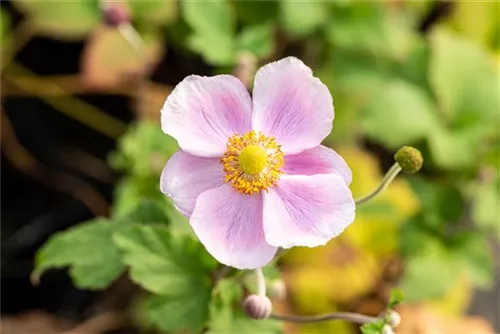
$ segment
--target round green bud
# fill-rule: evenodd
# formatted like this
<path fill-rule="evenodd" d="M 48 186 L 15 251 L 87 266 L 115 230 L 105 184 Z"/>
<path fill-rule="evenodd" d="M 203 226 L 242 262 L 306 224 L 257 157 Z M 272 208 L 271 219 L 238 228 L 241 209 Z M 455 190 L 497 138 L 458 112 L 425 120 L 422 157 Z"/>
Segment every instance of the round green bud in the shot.
<path fill-rule="evenodd" d="M 398 150 L 394 156 L 395 160 L 400 166 L 402 170 L 406 173 L 414 174 L 420 170 L 422 166 L 423 162 L 423 158 L 420 151 L 413 147 L 408 146 L 404 146 Z"/>

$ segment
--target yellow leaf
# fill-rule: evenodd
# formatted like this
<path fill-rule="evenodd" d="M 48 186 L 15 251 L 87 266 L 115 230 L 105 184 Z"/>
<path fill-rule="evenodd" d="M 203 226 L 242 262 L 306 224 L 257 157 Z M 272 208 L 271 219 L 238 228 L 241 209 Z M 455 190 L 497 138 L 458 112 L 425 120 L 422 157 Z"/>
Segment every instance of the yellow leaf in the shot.
<path fill-rule="evenodd" d="M 93 88 L 100 89 L 112 87 L 146 74 L 148 70 L 159 61 L 164 52 L 163 44 L 159 35 L 153 34 L 143 36 L 145 43 L 144 55 L 140 55 L 125 37 L 121 34 L 119 29 L 102 26 L 93 32 L 87 44 L 82 57 L 81 70 L 82 79 L 85 84 Z M 142 48 L 139 44 L 138 48 Z"/>
<path fill-rule="evenodd" d="M 399 239 L 399 225 L 393 220 L 374 218 L 366 218 L 358 217 L 355 221 L 340 238 L 351 244 L 375 255 L 380 257 L 396 253 L 398 251 Z"/>
<path fill-rule="evenodd" d="M 375 286 L 383 268 L 378 262 L 374 254 L 335 239 L 326 246 L 318 249 L 298 248 L 284 256 L 283 261 L 288 264 L 292 263 L 296 265 L 288 267 L 286 279 L 291 291 L 292 298 L 296 299 L 298 307 L 314 312 L 326 305 L 323 301 L 347 301 L 371 291 Z M 309 262 L 303 262 L 307 255 Z M 311 295 L 318 296 L 313 299 Z"/>

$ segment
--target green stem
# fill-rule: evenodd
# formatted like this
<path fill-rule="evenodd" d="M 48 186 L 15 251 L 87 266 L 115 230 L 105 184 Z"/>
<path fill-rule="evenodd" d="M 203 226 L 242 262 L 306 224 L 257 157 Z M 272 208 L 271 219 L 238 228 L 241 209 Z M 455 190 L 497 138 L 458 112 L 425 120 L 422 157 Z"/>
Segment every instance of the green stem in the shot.
<path fill-rule="evenodd" d="M 385 175 L 382 181 L 376 189 L 371 193 L 355 200 L 355 204 L 358 205 L 363 204 L 371 200 L 377 196 L 386 189 L 386 188 L 402 170 L 399 164 L 395 163 L 389 170 Z"/>
<path fill-rule="evenodd" d="M 326 321 L 331 320 L 344 320 L 359 324 L 364 324 L 374 322 L 381 318 L 376 317 L 368 316 L 356 313 L 342 312 L 337 312 L 335 313 L 325 314 L 321 315 L 305 316 L 287 315 L 283 315 L 271 314 L 270 318 L 283 321 L 298 323 L 313 323 Z"/>

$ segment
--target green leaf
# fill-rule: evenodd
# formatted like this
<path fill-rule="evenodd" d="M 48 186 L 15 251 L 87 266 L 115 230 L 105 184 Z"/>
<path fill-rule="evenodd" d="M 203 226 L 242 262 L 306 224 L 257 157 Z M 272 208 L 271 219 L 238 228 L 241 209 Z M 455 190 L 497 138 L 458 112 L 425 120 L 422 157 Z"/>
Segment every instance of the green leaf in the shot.
<path fill-rule="evenodd" d="M 283 333 L 283 323 L 279 321 L 271 319 L 257 320 L 252 319 L 247 316 L 241 309 L 237 309 L 233 315 L 233 319 L 231 325 L 230 330 L 226 331 L 213 331 L 210 333 L 217 333 L 224 334 L 231 333 L 252 334 L 256 333 L 263 334 L 278 334 Z"/>
<path fill-rule="evenodd" d="M 299 36 L 303 36 L 311 34 L 325 23 L 328 18 L 328 4 L 322 1 L 302 1 L 304 2 L 286 0 L 288 1 L 280 1 L 280 19 L 283 26 L 286 31 L 293 35 Z"/>
<path fill-rule="evenodd" d="M 13 5 L 27 15 L 30 22 L 39 34 L 47 35 L 52 37 L 64 39 L 81 39 L 91 32 L 101 20 L 101 13 L 97 0 L 78 0 L 70 2 L 56 1 L 14 1 Z"/>
<path fill-rule="evenodd" d="M 232 327 L 234 309 L 237 303 L 242 297 L 242 287 L 233 280 L 227 279 L 221 279 L 212 292 L 212 297 L 210 305 L 210 321 L 209 325 L 211 333 L 216 333 L 220 331 L 226 331 Z"/>
<path fill-rule="evenodd" d="M 145 178 L 131 177 L 130 176 L 122 179 L 115 188 L 115 196 L 112 211 L 112 216 L 119 219 L 133 210 L 139 205 L 143 198 L 150 200 L 166 201 L 163 194 L 160 192 L 159 185 L 159 177 L 154 178 L 152 177 Z"/>
<path fill-rule="evenodd" d="M 397 289 L 393 289 L 391 292 L 387 308 L 393 308 L 402 302 L 404 298 L 404 295 L 401 290 Z"/>
<path fill-rule="evenodd" d="M 436 29 L 431 36 L 431 49 L 432 49 L 429 78 L 439 100 L 439 104 L 443 107 L 445 114 L 454 126 L 462 120 L 466 126 L 470 128 L 469 122 L 480 123 L 489 130 L 495 126 L 490 123 L 498 118 L 498 112 L 499 98 L 497 88 L 498 79 L 493 60 L 484 50 L 452 33 L 443 29 Z"/>
<path fill-rule="evenodd" d="M 131 227 L 122 231 L 114 236 L 114 241 L 124 252 L 124 262 L 130 266 L 132 279 L 146 289 L 157 294 L 174 295 L 183 294 L 197 288 L 197 284 L 203 286 L 210 282 L 208 275 L 216 266 L 215 260 L 206 252 L 201 244 L 189 237 L 177 235 L 173 236 L 165 226 L 140 225 Z"/>
<path fill-rule="evenodd" d="M 361 5 L 354 4 L 347 6 L 337 8 L 326 32 L 328 41 L 339 48 L 378 53 L 381 49 L 384 53 L 388 45 L 385 39 L 384 14 L 382 5 L 374 3 L 366 3 Z"/>
<path fill-rule="evenodd" d="M 463 271 L 463 267 L 461 261 L 456 258 L 438 242 L 429 240 L 421 251 L 409 257 L 405 260 L 406 264 L 405 274 L 401 283 L 400 288 L 404 295 L 406 300 L 411 302 L 441 297 L 452 288 L 457 279 Z"/>
<path fill-rule="evenodd" d="M 475 132 L 470 129 L 465 129 L 461 131 L 451 130 L 439 126 L 434 129 L 434 131 L 429 134 L 428 143 L 434 162 L 440 167 L 447 169 L 458 169 L 470 167 L 474 165 L 480 152 L 481 143 L 483 139 L 480 133 Z"/>
<path fill-rule="evenodd" d="M 210 287 L 198 288 L 196 292 L 192 291 L 189 295 L 182 296 L 167 296 L 159 295 L 151 297 L 146 304 L 146 311 L 151 322 L 155 324 L 161 329 L 165 331 L 174 331 L 189 330 L 190 333 L 197 333 L 201 330 L 208 318 L 208 307 L 210 300 Z"/>
<path fill-rule="evenodd" d="M 168 223 L 170 229 L 179 233 L 187 234 L 191 234 L 192 232 L 187 218 L 178 211 L 173 204 L 172 200 L 160 192 L 160 180 L 159 176 L 148 177 L 144 178 L 140 177 L 126 177 L 120 181 L 115 190 L 115 198 L 112 210 L 112 215 L 116 221 L 123 222 L 160 223 Z"/>
<path fill-rule="evenodd" d="M 177 16 L 178 2 L 176 1 L 127 1 L 128 5 L 132 14 L 133 19 L 141 21 L 149 25 L 153 25 L 160 26 L 166 25 L 176 20 Z"/>
<path fill-rule="evenodd" d="M 498 232 L 498 228 L 500 225 L 500 213 L 499 209 L 500 197 L 500 177 L 497 177 L 493 180 L 483 182 L 478 186 L 473 204 L 473 216 L 475 223 L 486 231 L 494 232 L 499 237 Z"/>
<path fill-rule="evenodd" d="M 436 181 L 429 180 L 418 176 L 408 178 L 412 188 L 419 199 L 423 207 L 423 213 L 426 217 L 435 216 L 444 223 L 449 222 L 454 222 L 459 221 L 462 217 L 465 202 L 458 188 L 453 184 L 440 183 Z"/>
<path fill-rule="evenodd" d="M 447 169 L 459 169 L 473 166 L 481 153 L 481 143 L 491 134 L 495 134 L 498 115 L 498 106 L 500 102 L 497 90 L 497 71 L 495 71 L 493 59 L 483 50 L 477 46 L 443 29 L 436 29 L 431 36 L 431 57 L 429 79 L 434 90 L 446 122 L 446 127 L 444 124 L 431 133 L 429 140 L 429 147 L 434 160 L 438 166 Z"/>
<path fill-rule="evenodd" d="M 175 139 L 163 133 L 159 124 L 155 122 L 145 120 L 132 125 L 125 135 L 120 138 L 118 145 L 117 151 L 110 155 L 109 160 L 111 165 L 118 170 L 126 171 L 141 177 L 152 176 L 157 178 L 167 161 L 179 148 Z"/>
<path fill-rule="evenodd" d="M 140 198 L 138 203 L 133 207 L 129 210 L 114 217 L 114 219 L 121 222 L 142 223 L 150 224 L 151 223 L 159 223 L 168 224 L 169 220 L 166 209 L 166 205 L 165 201 L 163 201 L 145 198 Z"/>
<path fill-rule="evenodd" d="M 434 215 L 425 214 L 425 208 L 424 212 L 418 214 L 405 222 L 401 229 L 401 235 L 400 246 L 403 257 L 407 258 L 419 254 L 422 249 L 426 247 L 428 243 L 437 243 L 441 242 L 441 231 L 444 230 L 444 222 Z"/>
<path fill-rule="evenodd" d="M 191 54 L 187 44 L 188 38 L 191 34 L 191 30 L 185 21 L 181 20 L 177 20 L 175 23 L 168 25 L 165 31 L 167 40 L 169 44 L 169 47 L 173 47 L 177 50 L 183 55 Z"/>
<path fill-rule="evenodd" d="M 480 233 L 474 233 L 470 231 L 463 233 L 455 238 L 455 244 L 452 245 L 451 251 L 458 261 L 461 261 L 472 282 L 478 287 L 483 288 L 490 288 L 494 282 L 494 265 L 492 259 L 492 254 L 487 239 Z"/>
<path fill-rule="evenodd" d="M 248 317 L 243 311 L 241 307 L 241 301 L 243 294 L 242 287 L 237 282 L 227 279 L 220 281 L 213 291 L 210 312 L 209 334 L 224 334 L 231 333 L 252 334 L 256 333 L 263 334 L 277 334 L 283 332 L 283 324 L 279 321 L 270 319 L 260 320 L 255 320 Z"/>
<path fill-rule="evenodd" d="M 48 269 L 57 268 L 70 267 L 70 274 L 76 286 L 86 289 L 102 289 L 109 285 L 125 269 L 119 249 L 111 242 L 112 235 L 119 227 L 116 223 L 103 219 L 98 219 L 90 221 L 56 234 L 39 250 L 36 256 L 36 262 L 33 277 L 36 279 Z"/>
<path fill-rule="evenodd" d="M 269 23 L 270 21 L 274 21 L 278 14 L 279 1 L 265 0 L 267 1 L 233 1 L 232 3 L 236 10 L 238 19 L 245 25 L 259 25 L 265 23 Z"/>
<path fill-rule="evenodd" d="M 427 73 L 428 71 L 431 51 L 430 50 L 429 44 L 423 37 L 417 36 L 413 38 L 408 50 L 408 53 L 402 61 L 396 63 L 394 70 L 398 76 L 422 88 L 429 94 L 433 94 L 429 81 Z"/>
<path fill-rule="evenodd" d="M 274 48 L 274 39 L 272 25 L 270 24 L 263 24 L 259 25 L 251 26 L 246 26 L 238 37 L 237 44 L 237 49 L 240 51 L 248 51 L 252 53 L 258 57 L 266 57 L 270 55 Z"/>
<path fill-rule="evenodd" d="M 383 319 L 380 320 L 362 325 L 360 328 L 362 334 L 382 334 L 383 326 L 384 328 L 385 323 Z"/>
<path fill-rule="evenodd" d="M 405 144 L 412 144 L 419 140 L 424 138 L 436 128 L 437 121 L 435 115 L 435 107 L 431 99 L 419 87 L 403 81 L 394 80 L 381 88 L 368 104 L 365 108 L 361 123 L 367 135 L 390 148 L 395 149 Z"/>
<path fill-rule="evenodd" d="M 351 103 L 363 106 L 372 94 L 376 93 L 380 88 L 388 79 L 388 73 L 382 66 L 378 66 L 371 58 L 358 52 L 347 50 L 334 50 L 328 57 L 331 61 L 323 65 L 328 74 L 328 70 L 333 71 L 333 76 L 327 84 L 346 94 Z"/>
<path fill-rule="evenodd" d="M 130 276 L 132 280 L 147 290 L 158 295 L 152 298 L 148 304 L 148 308 L 151 319 L 163 330 L 172 331 L 188 329 L 193 332 L 200 331 L 208 317 L 208 310 L 211 288 L 211 282 L 210 275 L 217 264 L 204 249 L 202 245 L 189 237 L 178 235 L 172 235 L 166 227 L 160 226 L 140 225 L 124 230 L 114 236 L 114 242 L 124 253 L 124 261 L 130 268 Z"/>
<path fill-rule="evenodd" d="M 403 62 L 412 50 L 419 37 L 415 29 L 410 23 L 410 21 L 405 12 L 401 8 L 394 11 L 385 11 L 385 18 L 383 22 L 383 30 L 385 38 L 387 42 L 386 50 L 380 50 L 379 53 L 387 53 L 387 55 Z"/>
<path fill-rule="evenodd" d="M 213 65 L 223 66 L 233 64 L 235 60 L 234 27 L 233 15 L 229 1 L 208 1 L 204 2 L 188 1 L 183 1 L 181 4 L 184 19 L 193 31 L 187 43 L 193 51 L 200 53 L 207 62 Z"/>

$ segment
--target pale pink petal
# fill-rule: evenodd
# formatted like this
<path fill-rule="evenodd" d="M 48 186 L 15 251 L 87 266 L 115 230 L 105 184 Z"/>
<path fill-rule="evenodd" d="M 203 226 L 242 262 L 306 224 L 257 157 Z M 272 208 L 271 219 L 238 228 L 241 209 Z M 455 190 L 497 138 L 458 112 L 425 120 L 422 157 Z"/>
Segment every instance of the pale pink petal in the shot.
<path fill-rule="evenodd" d="M 168 97 L 161 111 L 162 130 L 176 139 L 183 150 L 194 155 L 209 157 L 221 156 L 225 150 L 228 138 L 234 134 L 242 134 L 251 130 L 251 97 L 242 82 L 235 77 L 228 75 L 220 75 L 212 77 L 203 77 L 191 75 L 178 84 Z"/>
<path fill-rule="evenodd" d="M 295 246 L 304 246 L 313 247 L 326 244 L 329 240 L 338 235 L 354 220 L 355 206 L 351 193 L 341 176 L 334 174 L 323 175 L 304 176 L 292 175 L 283 175 L 277 186 L 263 193 L 264 203 L 264 215 L 263 213 L 265 238 L 268 243 L 276 247 L 289 248 Z"/>
<path fill-rule="evenodd" d="M 160 186 L 162 192 L 172 198 L 174 204 L 182 214 L 189 216 L 194 209 L 197 197 L 206 190 L 218 187 L 224 183 L 223 178 L 223 170 L 218 158 L 205 158 L 192 155 L 182 151 L 178 151 L 168 161 L 161 175 Z"/>
<path fill-rule="evenodd" d="M 334 114 L 333 100 L 327 87 L 318 79 L 314 77 L 311 70 L 300 59 L 289 57 L 262 67 L 256 74 L 253 92 L 253 102 L 252 125 L 253 129 L 262 131 L 265 135 L 275 137 L 278 144 L 282 145 L 283 152 L 289 154 L 299 153 L 304 150 L 318 146 L 325 137 L 331 132 Z"/>
<path fill-rule="evenodd" d="M 198 198 L 190 222 L 195 233 L 210 254 L 220 262 L 226 265 L 240 269 L 253 269 L 264 266 L 271 261 L 278 249 L 271 246 L 265 242 L 262 221 L 262 195 L 244 195 L 236 192 L 230 185 L 226 184 L 218 188 L 209 190 L 201 194 Z"/>
<path fill-rule="evenodd" d="M 309 149 L 297 154 L 285 156 L 285 161 L 283 169 L 282 169 L 285 174 L 296 175 L 305 175 L 328 174 L 334 173 L 340 175 L 348 186 L 352 180 L 352 174 L 351 170 L 345 161 L 337 152 L 330 148 L 320 145 L 314 148 Z"/>

